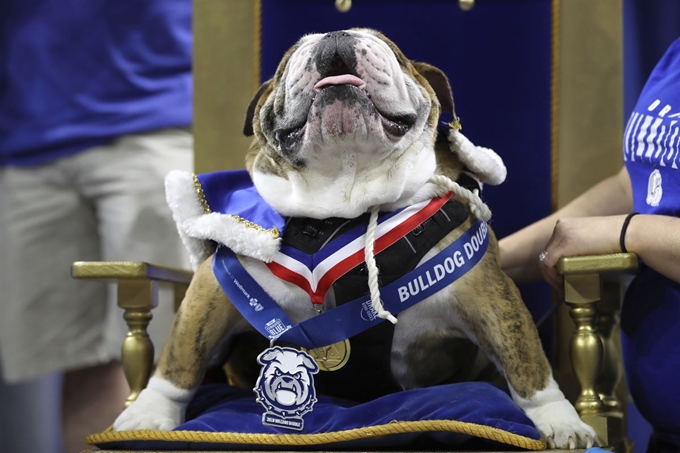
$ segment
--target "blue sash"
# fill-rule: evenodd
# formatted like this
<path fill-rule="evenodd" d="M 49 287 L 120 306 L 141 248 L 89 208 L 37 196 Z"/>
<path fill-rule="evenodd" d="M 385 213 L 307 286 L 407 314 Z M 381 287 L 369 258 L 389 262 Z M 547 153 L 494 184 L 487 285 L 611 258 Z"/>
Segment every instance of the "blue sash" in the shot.
<path fill-rule="evenodd" d="M 214 275 L 227 296 L 248 322 L 264 336 L 272 341 L 277 340 L 308 349 L 313 349 L 340 342 L 384 321 L 378 317 L 371 304 L 370 295 L 364 296 L 294 325 L 282 309 L 247 272 L 232 250 L 219 244 L 213 262 Z M 384 308 L 395 315 L 443 289 L 462 276 L 479 262 L 488 247 L 488 225 L 479 220 L 459 238 L 435 256 L 410 272 L 382 288 L 380 292 Z"/>

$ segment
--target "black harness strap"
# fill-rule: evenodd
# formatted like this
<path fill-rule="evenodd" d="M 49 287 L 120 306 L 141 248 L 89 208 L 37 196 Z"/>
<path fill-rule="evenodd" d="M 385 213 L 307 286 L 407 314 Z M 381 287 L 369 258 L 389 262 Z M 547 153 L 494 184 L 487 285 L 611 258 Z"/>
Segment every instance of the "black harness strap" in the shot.
<path fill-rule="evenodd" d="M 357 401 L 366 401 L 400 390 L 391 377 L 390 363 L 392 339 L 394 328 L 390 322 L 384 322 L 351 338 L 351 360 L 341 369 L 334 372 L 317 374 L 315 378 L 317 392 Z M 452 198 L 433 215 L 385 250 L 375 256 L 380 273 L 380 286 L 386 285 L 414 269 L 426 254 L 449 233 L 462 224 L 469 216 L 468 207 Z M 283 237 L 283 243 L 309 254 L 317 252 L 329 241 L 359 224 L 368 224 L 368 214 L 352 220 L 336 218 L 320 220 L 304 218 L 292 218 L 288 220 Z M 336 281 L 332 286 L 337 306 L 368 294 L 368 273 L 365 263 L 361 263 Z"/>

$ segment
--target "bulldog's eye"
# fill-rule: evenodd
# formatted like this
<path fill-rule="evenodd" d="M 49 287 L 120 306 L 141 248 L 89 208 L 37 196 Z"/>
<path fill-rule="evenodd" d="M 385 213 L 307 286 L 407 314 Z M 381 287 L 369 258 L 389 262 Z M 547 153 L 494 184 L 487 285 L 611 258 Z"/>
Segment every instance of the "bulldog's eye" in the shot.
<path fill-rule="evenodd" d="M 275 376 L 278 377 L 282 375 L 282 374 L 281 370 L 277 368 L 276 370 L 275 368 Z"/>
<path fill-rule="evenodd" d="M 389 133 L 395 136 L 400 137 L 406 134 L 411 127 L 415 124 L 417 117 L 415 114 L 403 114 L 401 115 L 390 115 L 392 116 L 382 115 L 384 128 Z"/>
<path fill-rule="evenodd" d="M 299 372 L 294 375 L 294 376 L 296 379 L 301 380 L 302 378 L 302 374 L 303 373 Z"/>
<path fill-rule="evenodd" d="M 288 129 L 280 129 L 275 132 L 275 139 L 279 142 L 280 150 L 284 152 L 292 150 L 303 134 L 304 123 L 301 126 Z"/>

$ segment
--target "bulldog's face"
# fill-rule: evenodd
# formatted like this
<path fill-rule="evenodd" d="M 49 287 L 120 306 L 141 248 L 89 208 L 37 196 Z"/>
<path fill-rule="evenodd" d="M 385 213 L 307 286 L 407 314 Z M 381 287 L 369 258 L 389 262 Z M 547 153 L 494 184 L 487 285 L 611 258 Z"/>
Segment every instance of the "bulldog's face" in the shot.
<path fill-rule="evenodd" d="M 278 348 L 275 353 L 264 353 L 258 360 L 264 367 L 262 374 L 264 392 L 261 396 L 269 401 L 278 411 L 294 413 L 305 409 L 310 402 L 312 387 L 312 373 L 318 372 L 318 366 L 308 357 L 296 351 Z"/>
<path fill-rule="evenodd" d="M 435 167 L 433 148 L 435 130 L 440 111 L 440 103 L 428 79 L 437 79 L 435 85 L 441 88 L 447 109 L 452 109 L 452 99 L 445 76 L 434 67 L 410 62 L 394 44 L 378 32 L 366 28 L 304 36 L 284 57 L 273 79 L 264 84 L 249 111 L 245 132 L 254 131 L 255 141 L 247 161 L 256 186 L 267 202 L 284 215 L 300 215 L 320 218 L 329 216 L 356 217 L 372 206 L 393 203 L 413 197 L 433 172 Z M 418 172 L 418 176 L 408 175 L 408 171 Z"/>

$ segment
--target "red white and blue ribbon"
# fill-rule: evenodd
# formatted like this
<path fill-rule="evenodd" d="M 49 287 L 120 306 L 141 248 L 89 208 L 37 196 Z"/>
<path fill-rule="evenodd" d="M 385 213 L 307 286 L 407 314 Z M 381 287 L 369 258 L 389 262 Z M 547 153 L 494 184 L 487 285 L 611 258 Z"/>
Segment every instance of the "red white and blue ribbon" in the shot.
<path fill-rule="evenodd" d="M 364 253 L 366 225 L 359 225 L 323 247 L 316 253 L 309 255 L 284 244 L 271 262 L 267 264 L 272 273 L 281 279 L 297 285 L 308 293 L 313 304 L 323 304 L 326 293 L 335 281 L 365 260 Z M 375 236 L 374 253 L 378 254 L 396 242 L 433 215 L 451 198 L 452 194 L 447 195 L 422 202 L 394 212 L 384 214 L 379 217 Z"/>
<path fill-rule="evenodd" d="M 309 349 L 330 345 L 351 337 L 383 321 L 372 309 L 370 295 L 359 298 L 297 324 L 293 323 L 282 309 L 255 281 L 240 263 L 238 257 L 227 247 L 219 245 L 212 264 L 214 275 L 227 296 L 248 322 L 265 337 L 271 340 L 279 340 Z M 487 224 L 477 220 L 471 228 L 438 254 L 402 277 L 381 288 L 381 298 L 386 309 L 395 315 L 447 287 L 474 267 L 483 257 L 488 247 L 489 235 Z"/>

